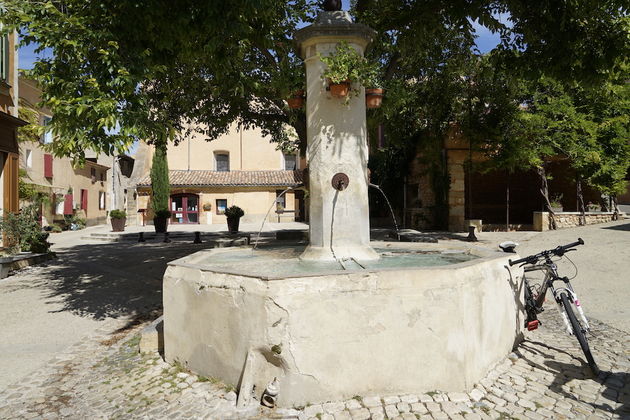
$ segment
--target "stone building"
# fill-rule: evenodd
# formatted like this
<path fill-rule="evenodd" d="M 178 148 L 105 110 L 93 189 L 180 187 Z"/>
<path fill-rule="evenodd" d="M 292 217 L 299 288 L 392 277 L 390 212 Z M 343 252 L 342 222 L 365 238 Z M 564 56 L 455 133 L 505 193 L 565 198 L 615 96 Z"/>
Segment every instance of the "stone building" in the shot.
<path fill-rule="evenodd" d="M 17 34 L 13 32 L 0 37 L 0 199 L 1 212 L 18 212 L 19 208 L 18 183 L 19 163 L 19 151 L 17 139 L 17 128 L 27 124 L 18 117 L 19 96 L 18 73 L 18 55 L 16 50 Z"/>
<path fill-rule="evenodd" d="M 108 179 L 108 172 L 110 168 L 96 157 L 88 157 L 83 167 L 74 167 L 71 159 L 67 158 L 54 157 L 51 153 L 44 150 L 43 146 L 54 141 L 52 133 L 46 133 L 37 141 L 25 141 L 20 144 L 20 155 L 19 166 L 24 169 L 26 174 L 25 182 L 36 185 L 38 189 L 49 194 L 50 198 L 49 204 L 43 205 L 41 211 L 43 226 L 55 223 L 63 224 L 66 216 L 76 215 L 85 220 L 88 226 L 105 223 L 107 219 L 109 186 Z M 38 111 L 40 124 L 45 125 L 52 117 L 50 110 L 37 108 L 36 104 L 40 101 L 41 92 L 34 81 L 19 77 L 20 99 L 24 105 Z"/>
<path fill-rule="evenodd" d="M 194 134 L 181 141 L 177 146 L 170 145 L 167 153 L 171 188 L 170 207 L 172 214 L 170 224 L 226 224 L 226 219 L 222 212 L 229 206 L 237 205 L 245 211 L 242 223 L 257 223 L 262 221 L 269 209 L 284 190 L 302 183 L 302 163 L 296 153 L 284 154 L 257 129 L 247 130 L 235 125 L 228 133 L 215 140 L 209 142 Z M 136 154 L 136 168 L 132 177 L 137 179 L 137 200 L 138 222 L 150 223 L 149 206 L 151 183 L 149 174 L 154 147 L 141 143 Z M 303 220 L 305 213 L 303 192 L 290 190 L 279 199 L 278 206 L 272 208 L 268 222 Z"/>
<path fill-rule="evenodd" d="M 465 231 L 469 224 L 482 225 L 484 230 L 511 229 L 534 229 L 534 213 L 545 210 L 544 201 L 540 192 L 541 180 L 536 171 L 517 171 L 510 173 L 504 170 L 488 170 L 485 164 L 488 160 L 487 155 L 479 151 L 471 150 L 469 142 L 456 127 L 452 127 L 444 140 L 441 157 L 445 173 L 436 176 L 444 176 L 447 187 L 444 192 L 443 202 L 442 206 L 435 190 L 434 173 L 429 172 L 429 167 L 420 150 L 408 167 L 404 212 L 404 226 L 417 229 L 431 229 L 441 226 L 436 219 L 436 209 L 447 215 L 446 225 L 449 231 Z M 566 160 L 557 157 L 549 160 L 545 165 L 547 174 L 550 199 L 556 198 L 560 200 L 564 212 L 578 212 L 576 175 Z M 598 191 L 582 182 L 582 192 L 585 205 L 589 203 L 597 206 L 606 204 Z"/>

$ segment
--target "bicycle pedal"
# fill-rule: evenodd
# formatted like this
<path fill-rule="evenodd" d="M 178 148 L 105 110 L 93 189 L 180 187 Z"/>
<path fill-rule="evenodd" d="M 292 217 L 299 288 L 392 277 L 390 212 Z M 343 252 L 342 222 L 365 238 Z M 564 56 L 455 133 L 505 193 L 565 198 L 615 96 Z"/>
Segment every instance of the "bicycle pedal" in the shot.
<path fill-rule="evenodd" d="M 536 330 L 539 326 L 540 325 L 540 321 L 538 320 L 532 320 L 534 321 L 527 322 L 527 327 L 528 331 Z"/>

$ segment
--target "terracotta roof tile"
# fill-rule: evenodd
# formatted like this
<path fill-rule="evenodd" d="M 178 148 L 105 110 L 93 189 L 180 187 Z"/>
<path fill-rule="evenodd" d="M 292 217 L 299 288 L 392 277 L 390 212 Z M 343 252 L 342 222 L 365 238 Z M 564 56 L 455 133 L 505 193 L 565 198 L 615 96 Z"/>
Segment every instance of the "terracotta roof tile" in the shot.
<path fill-rule="evenodd" d="M 239 186 L 297 186 L 303 182 L 302 174 L 301 170 L 290 171 L 284 170 L 250 171 L 230 171 L 224 172 L 205 170 L 173 170 L 169 171 L 170 186 L 177 187 L 189 186 L 210 187 Z M 150 175 L 148 175 L 139 181 L 138 187 L 151 187 Z"/>

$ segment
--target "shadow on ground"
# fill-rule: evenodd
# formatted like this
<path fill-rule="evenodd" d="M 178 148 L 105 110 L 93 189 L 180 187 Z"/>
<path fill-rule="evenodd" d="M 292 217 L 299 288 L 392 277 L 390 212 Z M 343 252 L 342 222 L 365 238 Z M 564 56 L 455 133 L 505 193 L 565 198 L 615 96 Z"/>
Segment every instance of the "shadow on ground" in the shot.
<path fill-rule="evenodd" d="M 603 227 L 603 229 L 613 230 L 626 231 L 630 231 L 630 222 L 627 223 L 610 226 Z"/>
<path fill-rule="evenodd" d="M 162 307 L 162 278 L 168 262 L 185 256 L 200 250 L 212 247 L 209 243 L 196 244 L 174 241 L 170 243 L 154 242 L 139 243 L 131 242 L 84 244 L 56 251 L 58 258 L 50 262 L 39 270 L 37 280 L 29 282 L 15 282 L 13 289 L 38 287 L 49 303 L 60 303 L 62 307 L 53 312 L 69 311 L 80 316 L 101 320 L 108 318 L 125 319 L 127 323 L 123 330 L 160 315 Z"/>

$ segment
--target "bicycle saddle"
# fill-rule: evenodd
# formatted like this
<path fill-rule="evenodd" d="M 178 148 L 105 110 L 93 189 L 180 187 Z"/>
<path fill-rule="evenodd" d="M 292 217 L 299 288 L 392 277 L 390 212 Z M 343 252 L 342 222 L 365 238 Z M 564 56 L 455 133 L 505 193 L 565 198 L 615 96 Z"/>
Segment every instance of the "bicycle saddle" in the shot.
<path fill-rule="evenodd" d="M 499 244 L 499 248 L 503 251 L 507 253 L 515 253 L 515 249 L 519 244 L 513 241 L 505 241 Z"/>

